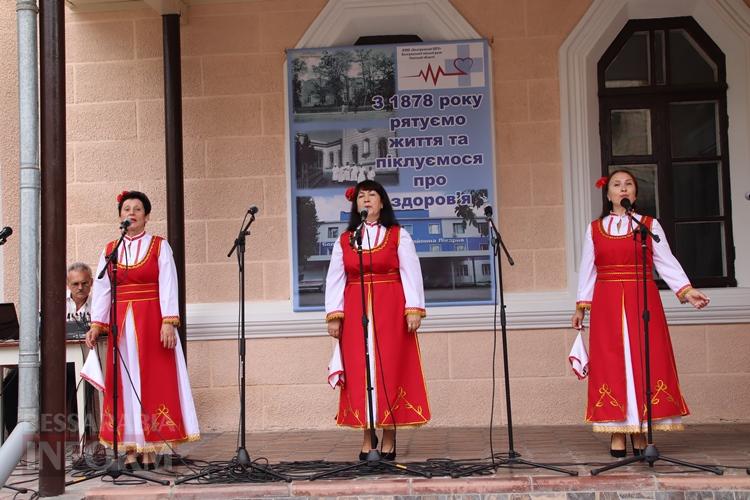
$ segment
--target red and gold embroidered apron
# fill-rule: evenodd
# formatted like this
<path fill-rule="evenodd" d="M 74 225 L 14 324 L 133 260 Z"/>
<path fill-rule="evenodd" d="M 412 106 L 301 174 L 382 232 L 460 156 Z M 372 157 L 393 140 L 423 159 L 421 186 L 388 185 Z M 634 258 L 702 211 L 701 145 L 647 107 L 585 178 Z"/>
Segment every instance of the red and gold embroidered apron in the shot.
<path fill-rule="evenodd" d="M 590 314 L 590 358 L 586 422 L 609 422 L 626 420 L 627 401 L 623 333 L 623 313 L 627 326 L 639 418 L 647 419 L 645 399 L 645 341 L 642 322 L 643 293 L 640 234 L 635 242 L 631 231 L 623 236 L 613 236 L 606 233 L 600 219 L 592 222 L 592 235 L 597 273 Z M 651 239 L 649 237 L 646 263 L 648 303 L 650 314 L 649 330 L 651 366 L 652 418 L 656 419 L 688 415 L 689 411 L 681 392 L 666 319 L 657 286 L 652 277 L 653 264 Z M 642 220 L 650 229 L 653 219 L 645 216 Z"/>
<path fill-rule="evenodd" d="M 394 226 L 386 230 L 384 240 L 370 251 L 363 251 L 363 260 L 365 272 L 365 301 L 368 314 L 373 316 L 374 346 L 373 398 L 377 397 L 375 422 L 377 427 L 403 426 L 416 426 L 424 424 L 431 418 L 422 370 L 417 334 L 408 331 L 405 316 L 405 298 L 399 271 L 398 247 L 400 227 Z M 339 425 L 363 428 L 367 426 L 366 380 L 362 318 L 362 299 L 359 270 L 359 255 L 349 244 L 349 232 L 345 232 L 340 239 L 347 282 L 344 293 L 344 315 L 340 340 L 346 383 L 341 387 L 339 408 L 337 419 Z"/>
<path fill-rule="evenodd" d="M 141 413 L 140 418 L 146 443 L 146 451 L 149 451 L 148 442 L 160 443 L 164 441 L 175 442 L 187 440 L 181 412 L 175 355 L 175 350 L 163 347 L 160 337 L 162 317 L 159 299 L 159 270 L 158 259 L 162 238 L 153 235 L 144 260 L 129 266 L 118 264 L 117 310 L 118 334 L 120 345 L 124 343 L 125 323 L 128 311 L 132 311 L 139 362 Z M 113 381 L 112 365 L 113 351 L 112 334 L 108 341 L 104 401 L 100 440 L 111 446 L 113 441 L 113 399 L 112 395 Z M 118 448 L 127 450 L 137 449 L 135 436 L 126 435 L 123 417 L 123 384 L 130 384 L 129 375 L 120 368 L 118 376 Z M 115 242 L 107 244 L 106 253 L 110 254 Z M 136 367 L 127 367 L 132 371 Z"/>

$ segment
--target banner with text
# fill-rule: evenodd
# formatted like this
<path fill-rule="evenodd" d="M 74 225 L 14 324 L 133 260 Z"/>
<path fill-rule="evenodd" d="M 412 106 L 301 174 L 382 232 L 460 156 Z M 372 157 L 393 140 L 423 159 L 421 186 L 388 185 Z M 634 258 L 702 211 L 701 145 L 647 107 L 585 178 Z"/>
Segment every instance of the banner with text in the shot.
<path fill-rule="evenodd" d="M 326 276 L 332 248 L 347 227 L 350 205 L 344 194 L 347 188 L 369 178 L 382 184 L 390 196 L 400 225 L 412 235 L 420 259 L 428 305 L 480 304 L 493 302 L 494 267 L 483 209 L 495 201 L 492 106 L 488 44 L 485 40 L 455 42 L 300 49 L 287 51 L 289 124 L 293 239 L 293 293 L 295 311 L 323 309 Z"/>

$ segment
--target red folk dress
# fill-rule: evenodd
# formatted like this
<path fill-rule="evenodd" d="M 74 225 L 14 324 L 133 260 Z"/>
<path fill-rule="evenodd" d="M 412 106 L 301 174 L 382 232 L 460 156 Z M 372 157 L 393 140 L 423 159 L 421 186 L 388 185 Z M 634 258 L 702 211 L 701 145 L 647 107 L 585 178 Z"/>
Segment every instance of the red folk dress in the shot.
<path fill-rule="evenodd" d="M 363 251 L 366 313 L 369 319 L 370 359 L 373 377 L 373 390 L 375 422 L 376 427 L 405 427 L 422 425 L 430 421 L 430 412 L 422 370 L 417 334 L 407 330 L 406 313 L 418 313 L 424 316 L 424 304 L 421 273 L 413 242 L 407 232 L 396 226 L 387 229 L 383 226 L 375 225 L 366 227 L 373 249 Z M 360 428 L 367 428 L 368 416 L 367 405 L 364 336 L 362 328 L 362 301 L 358 252 L 349 245 L 349 232 L 345 232 L 337 243 L 340 247 L 334 250 L 327 280 L 327 310 L 327 319 L 342 318 L 342 332 L 339 340 L 345 377 L 340 389 L 340 399 L 337 420 L 338 425 Z M 343 311 L 330 304 L 341 303 L 339 298 L 329 296 L 343 289 Z"/>
<path fill-rule="evenodd" d="M 163 238 L 144 234 L 138 239 L 126 238 L 118 266 L 117 307 L 118 337 L 122 360 L 119 364 L 117 417 L 118 447 L 120 451 L 159 451 L 171 444 L 199 439 L 198 425 L 186 370 L 178 336 L 176 349 L 164 348 L 160 338 L 162 323 L 178 324 L 178 317 L 163 314 L 163 308 L 170 309 L 175 306 L 173 296 L 176 291 L 176 279 L 165 279 L 164 274 L 169 275 L 175 270 L 169 246 Z M 115 383 L 112 368 L 113 344 L 111 334 L 108 339 L 104 398 L 100 441 L 112 448 L 114 433 L 113 387 Z M 110 302 L 111 293 L 110 282 L 111 276 L 107 273 L 94 287 L 92 323 L 103 330 L 111 331 Z M 137 242 L 139 249 L 129 254 L 130 264 L 126 264 L 123 258 Z M 111 253 L 115 242 L 109 242 L 103 255 Z M 103 268 L 104 262 L 102 255 L 99 268 Z"/>
<path fill-rule="evenodd" d="M 640 432 L 647 417 L 645 394 L 645 341 L 642 324 L 643 290 L 640 234 L 636 243 L 631 230 L 622 235 L 611 235 L 605 229 L 604 221 L 597 219 L 591 224 L 590 234 L 593 245 L 595 280 L 591 302 L 579 300 L 579 304 L 590 305 L 589 371 L 588 396 L 585 420 L 595 424 L 594 430 L 605 432 Z M 646 271 L 649 278 L 647 284 L 650 318 L 649 327 L 651 366 L 652 415 L 655 429 L 672 430 L 680 428 L 679 417 L 688 415 L 689 411 L 681 391 L 666 319 L 658 289 L 653 279 L 654 257 L 654 243 L 648 237 Z M 654 229 L 654 219 L 645 216 L 641 219 L 650 228 Z M 670 270 L 665 272 L 671 278 L 674 273 Z M 678 294 L 690 287 L 688 283 Z M 662 233 L 662 245 L 667 245 Z M 678 265 L 675 260 L 668 265 Z"/>

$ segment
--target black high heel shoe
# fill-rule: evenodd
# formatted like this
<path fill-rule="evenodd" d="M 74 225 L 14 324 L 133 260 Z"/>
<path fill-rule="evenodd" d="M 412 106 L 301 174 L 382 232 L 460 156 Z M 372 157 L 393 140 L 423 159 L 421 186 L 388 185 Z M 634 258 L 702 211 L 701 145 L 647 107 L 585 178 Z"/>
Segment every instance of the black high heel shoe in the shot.
<path fill-rule="evenodd" d="M 612 446 L 614 439 L 614 434 L 615 436 L 614 432 L 611 436 L 610 445 L 610 455 L 613 457 L 618 458 L 622 458 L 626 456 L 626 448 L 622 449 L 614 449 Z"/>
<path fill-rule="evenodd" d="M 359 455 L 359 459 L 360 461 L 364 461 L 368 458 L 367 457 L 369 451 L 360 451 Z M 378 445 L 378 438 L 376 434 L 374 436 L 374 442 L 372 445 L 372 449 L 376 449 Z"/>

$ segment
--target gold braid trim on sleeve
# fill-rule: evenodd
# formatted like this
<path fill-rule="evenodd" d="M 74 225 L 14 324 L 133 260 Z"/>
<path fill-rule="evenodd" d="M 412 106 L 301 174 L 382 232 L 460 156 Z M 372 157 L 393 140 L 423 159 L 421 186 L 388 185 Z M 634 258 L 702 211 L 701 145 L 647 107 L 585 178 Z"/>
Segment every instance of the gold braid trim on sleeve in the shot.
<path fill-rule="evenodd" d="M 97 330 L 101 333 L 107 333 L 111 330 L 110 329 L 109 325 L 105 323 L 94 321 L 92 321 L 90 327 Z"/>
<path fill-rule="evenodd" d="M 163 325 L 164 324 L 170 324 L 176 326 L 174 327 L 179 327 L 181 323 L 179 317 L 177 316 L 164 316 L 162 320 Z"/>
<path fill-rule="evenodd" d="M 684 297 L 694 288 L 690 285 L 692 284 L 688 284 L 680 288 L 676 294 L 677 297 L 681 303 L 683 303 L 687 302 L 686 298 Z"/>
<path fill-rule="evenodd" d="M 423 308 L 417 308 L 415 307 L 411 308 L 405 308 L 404 316 L 411 314 L 419 314 L 422 318 L 426 317 L 426 310 Z"/>
<path fill-rule="evenodd" d="M 342 311 L 332 311 L 326 315 L 325 320 L 327 322 L 329 322 L 335 319 L 343 319 L 344 317 L 344 312 Z"/>
<path fill-rule="evenodd" d="M 576 303 L 576 309 L 590 311 L 591 307 L 591 302 L 587 301 L 579 301 L 577 302 Z"/>

